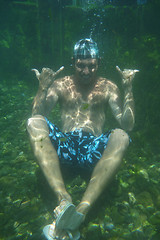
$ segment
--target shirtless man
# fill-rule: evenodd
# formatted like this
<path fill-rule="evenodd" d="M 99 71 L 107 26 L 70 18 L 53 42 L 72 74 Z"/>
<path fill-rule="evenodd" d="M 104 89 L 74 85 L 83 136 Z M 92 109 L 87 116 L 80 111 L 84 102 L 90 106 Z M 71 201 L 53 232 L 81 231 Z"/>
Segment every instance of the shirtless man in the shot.
<path fill-rule="evenodd" d="M 119 168 L 125 151 L 129 144 L 129 139 L 128 135 L 124 130 L 129 131 L 133 128 L 135 119 L 134 116 L 134 102 L 132 90 L 132 82 L 135 74 L 139 70 L 127 70 L 121 71 L 119 67 L 116 67 L 121 74 L 124 93 L 124 99 L 121 107 L 118 87 L 112 82 L 96 75 L 100 58 L 97 45 L 92 39 L 82 39 L 76 43 L 74 49 L 73 64 L 75 71 L 74 76 L 68 76 L 55 80 L 56 76 L 63 68 L 54 73 L 51 69 L 43 68 L 41 74 L 35 68 L 34 70 L 39 81 L 39 88 L 33 104 L 32 116 L 28 121 L 27 127 L 34 153 L 43 172 L 50 186 L 56 195 L 58 200 L 58 207 L 54 210 L 55 216 L 55 220 L 52 225 L 47 225 L 44 229 L 44 233 L 47 239 L 71 239 L 78 240 L 80 236 L 78 229 L 93 204 L 115 175 Z M 79 205 L 76 207 L 72 203 L 71 197 L 66 190 L 60 168 L 60 162 L 92 170 L 91 179 Z M 102 134 L 105 121 L 105 110 L 109 104 L 114 116 L 122 129 L 115 129 L 107 133 Z M 56 104 L 60 104 L 61 110 L 62 132 L 46 118 L 49 113 Z"/>

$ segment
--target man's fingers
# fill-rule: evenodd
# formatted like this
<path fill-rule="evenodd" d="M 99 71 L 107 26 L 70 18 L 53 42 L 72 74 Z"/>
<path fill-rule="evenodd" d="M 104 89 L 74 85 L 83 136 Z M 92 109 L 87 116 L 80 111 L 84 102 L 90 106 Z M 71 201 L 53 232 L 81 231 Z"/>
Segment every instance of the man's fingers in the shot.
<path fill-rule="evenodd" d="M 56 76 L 64 69 L 64 66 L 62 66 L 62 67 L 55 72 L 54 72 L 48 68 L 43 68 L 42 71 L 43 73 L 47 73 L 51 76 L 55 77 Z M 32 71 L 34 71 L 38 80 L 39 80 L 41 74 L 40 73 L 37 69 L 32 69 Z"/>
<path fill-rule="evenodd" d="M 120 68 L 118 67 L 120 66 L 116 66 L 116 69 L 120 72 L 122 72 Z"/>
<path fill-rule="evenodd" d="M 134 71 L 135 73 L 140 71 L 135 69 Z"/>
<path fill-rule="evenodd" d="M 38 80 L 39 80 L 40 73 L 39 72 L 37 69 L 33 69 L 30 71 L 34 71 Z"/>
<path fill-rule="evenodd" d="M 119 72 L 122 77 L 123 77 L 123 71 L 118 67 L 120 66 L 116 66 L 117 71 Z"/>
<path fill-rule="evenodd" d="M 63 69 L 64 71 L 64 66 L 63 66 L 53 74 L 54 77 L 59 74 Z"/>
<path fill-rule="evenodd" d="M 136 70 L 129 69 L 125 69 L 122 71 L 117 65 L 116 68 L 122 76 L 123 77 L 127 77 L 128 75 L 128 77 L 133 75 L 137 72 L 139 72 L 139 70 L 135 69 Z"/>

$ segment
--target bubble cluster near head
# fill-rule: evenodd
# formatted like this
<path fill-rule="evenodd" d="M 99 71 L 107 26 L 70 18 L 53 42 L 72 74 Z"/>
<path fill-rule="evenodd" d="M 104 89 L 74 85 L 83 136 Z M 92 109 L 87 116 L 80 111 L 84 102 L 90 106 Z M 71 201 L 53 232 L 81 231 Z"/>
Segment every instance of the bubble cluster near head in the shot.
<path fill-rule="evenodd" d="M 98 44 L 91 39 L 87 38 L 84 39 L 82 39 L 77 42 L 74 47 L 74 53 L 73 55 L 74 59 L 89 59 L 87 58 L 98 59 L 99 57 L 99 51 L 97 45 Z"/>

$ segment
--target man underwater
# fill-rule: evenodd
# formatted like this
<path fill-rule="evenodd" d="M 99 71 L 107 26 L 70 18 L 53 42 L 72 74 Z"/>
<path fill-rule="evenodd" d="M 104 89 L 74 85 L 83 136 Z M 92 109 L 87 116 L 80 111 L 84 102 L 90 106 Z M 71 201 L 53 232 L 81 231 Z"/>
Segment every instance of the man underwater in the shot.
<path fill-rule="evenodd" d="M 28 119 L 27 128 L 35 156 L 51 188 L 57 196 L 58 202 L 58 207 L 54 210 L 55 220 L 52 224 L 46 226 L 43 231 L 46 238 L 50 240 L 57 239 L 72 239 L 77 240 L 81 237 L 78 230 L 86 215 L 94 203 L 116 174 L 121 164 L 123 156 L 129 144 L 129 135 L 123 130 L 132 131 L 135 122 L 134 109 L 134 102 L 132 90 L 132 84 L 135 73 L 139 71 L 126 69 L 122 72 L 119 67 L 116 67 L 122 78 L 122 84 L 124 92 L 124 98 L 122 106 L 119 95 L 119 90 L 116 84 L 105 78 L 96 76 L 100 59 L 97 44 L 91 39 L 86 38 L 78 41 L 74 46 L 73 65 L 75 71 L 73 75 L 54 80 L 56 76 L 63 68 L 55 72 L 48 68 L 43 68 L 40 74 L 38 70 L 33 69 L 39 82 L 39 88 L 33 104 L 32 117 Z M 92 171 L 91 178 L 87 188 L 78 206 L 76 206 L 72 203 L 72 199 L 65 187 L 60 168 L 61 163 L 69 164 L 73 167 L 78 167 L 87 169 Z M 103 129 L 106 117 L 105 111 L 109 103 L 110 107 L 114 116 L 120 125 L 121 129 L 115 129 L 103 134 Z M 61 108 L 61 112 L 62 132 L 46 118 L 57 103 L 59 103 Z"/>

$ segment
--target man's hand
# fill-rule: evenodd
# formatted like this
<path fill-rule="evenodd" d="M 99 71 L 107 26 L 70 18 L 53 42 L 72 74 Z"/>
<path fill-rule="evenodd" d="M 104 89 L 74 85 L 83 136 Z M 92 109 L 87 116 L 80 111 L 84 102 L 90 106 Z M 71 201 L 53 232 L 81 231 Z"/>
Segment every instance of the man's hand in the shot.
<path fill-rule="evenodd" d="M 34 71 L 39 82 L 39 84 L 42 90 L 46 90 L 47 91 L 49 87 L 50 87 L 53 82 L 53 81 L 58 74 L 64 69 L 64 67 L 63 65 L 60 69 L 55 72 L 52 69 L 48 68 L 43 68 L 41 72 L 41 73 L 36 69 L 32 69 L 32 71 Z"/>
<path fill-rule="evenodd" d="M 138 73 L 139 71 L 140 70 L 125 69 L 122 71 L 117 65 L 116 68 L 120 74 L 122 78 L 122 82 L 123 86 L 127 87 L 131 87 L 132 85 L 133 79 L 137 71 Z"/>

